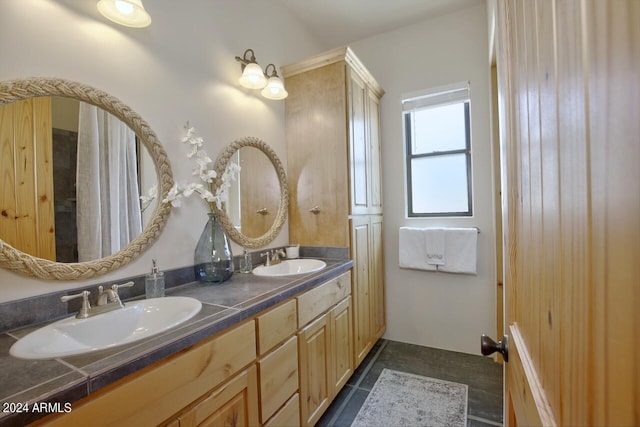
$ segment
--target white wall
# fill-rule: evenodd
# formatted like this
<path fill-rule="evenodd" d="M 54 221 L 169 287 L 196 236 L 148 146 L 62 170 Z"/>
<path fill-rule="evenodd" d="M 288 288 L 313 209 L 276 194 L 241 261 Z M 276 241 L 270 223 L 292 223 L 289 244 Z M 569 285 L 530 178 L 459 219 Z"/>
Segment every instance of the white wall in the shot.
<path fill-rule="evenodd" d="M 479 334 L 495 332 L 495 281 L 489 111 L 489 80 L 486 9 L 478 6 L 354 43 L 352 47 L 387 91 L 382 101 L 382 125 L 385 210 L 385 243 L 387 302 L 387 338 L 477 354 Z M 279 3 L 248 0 L 189 0 L 186 12 L 176 0 L 148 0 L 144 3 L 154 22 L 147 29 L 130 29 L 110 23 L 96 13 L 94 1 L 58 0 L 2 0 L 0 8 L 0 80 L 32 76 L 62 77 L 94 86 L 122 99 L 150 124 L 167 150 L 176 180 L 189 180 L 191 166 L 179 141 L 184 121 L 190 121 L 204 138 L 210 154 L 215 155 L 235 138 L 248 135 L 261 137 L 275 149 L 282 161 L 286 162 L 284 135 L 284 102 L 265 100 L 236 84 L 240 69 L 234 57 L 253 47 L 261 65 L 291 63 L 330 48 L 313 39 Z M 400 104 L 402 94 L 464 80 L 471 80 L 472 128 L 475 218 L 444 220 L 407 220 L 404 215 L 404 167 Z M 161 237 L 137 260 L 115 272 L 84 282 L 62 283 L 31 279 L 0 268 L 0 302 L 142 274 L 150 268 L 151 258 L 156 258 L 163 270 L 192 265 L 194 246 L 206 219 L 204 204 L 194 198 L 172 213 Z M 476 226 L 480 227 L 478 276 L 451 275 L 398 269 L 398 228 L 403 225 L 431 226 L 438 225 Z M 287 226 L 271 246 L 288 243 Z"/>
<path fill-rule="evenodd" d="M 387 312 L 387 331 L 384 337 L 395 340 L 468 353 L 478 353 L 480 333 L 496 334 L 496 295 L 494 219 L 490 125 L 490 77 L 488 55 L 487 14 L 485 5 L 480 5 L 394 31 L 378 35 L 352 44 L 354 51 L 387 92 L 382 100 L 383 181 L 385 222 L 384 226 Z M 405 211 L 405 170 L 401 105 L 402 95 L 409 93 L 466 80 L 471 81 L 471 126 L 474 218 L 407 219 Z M 478 275 L 474 276 L 402 269 L 398 268 L 398 229 L 402 226 L 478 226 L 481 231 L 478 240 Z"/>
<path fill-rule="evenodd" d="M 249 0 L 190 0 L 184 3 L 173 0 L 155 0 L 143 2 L 154 22 L 147 29 L 131 29 L 110 23 L 97 13 L 94 0 L 3 0 L 0 5 L 0 80 L 37 76 L 66 78 L 99 88 L 119 98 L 142 116 L 155 131 L 168 153 L 176 180 L 190 180 L 192 163 L 185 158 L 185 148 L 180 142 L 185 121 L 189 121 L 205 139 L 206 148 L 211 156 L 217 156 L 224 146 L 241 136 L 258 136 L 271 145 L 282 160 L 286 162 L 284 134 L 284 102 L 265 100 L 256 92 L 242 89 L 237 83 L 241 68 L 233 57 L 241 56 L 245 49 L 253 47 L 260 65 L 274 63 L 278 66 L 300 60 L 327 49 L 316 40 L 277 2 L 261 2 Z M 29 278 L 0 269 L 0 301 L 8 301 L 44 293 L 142 274 L 149 270 L 152 258 L 157 258 L 162 270 L 192 265 L 196 241 L 206 220 L 205 205 L 195 197 L 173 212 L 160 238 L 137 260 L 116 272 L 83 282 L 50 282 Z M 287 225 L 272 246 L 288 243 Z"/>

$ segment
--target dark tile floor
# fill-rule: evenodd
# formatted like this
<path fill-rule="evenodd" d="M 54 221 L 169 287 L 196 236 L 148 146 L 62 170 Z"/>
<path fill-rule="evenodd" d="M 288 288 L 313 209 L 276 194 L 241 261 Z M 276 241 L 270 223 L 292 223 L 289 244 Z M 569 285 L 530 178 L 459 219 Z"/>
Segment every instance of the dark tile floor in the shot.
<path fill-rule="evenodd" d="M 490 358 L 386 340 L 379 340 L 367 357 L 358 368 L 347 384 L 336 397 L 316 426 L 323 427 L 349 427 L 383 369 L 385 368 L 464 384 L 468 384 L 468 402 L 467 425 L 475 427 L 502 426 L 502 402 L 503 384 L 502 366 Z"/>

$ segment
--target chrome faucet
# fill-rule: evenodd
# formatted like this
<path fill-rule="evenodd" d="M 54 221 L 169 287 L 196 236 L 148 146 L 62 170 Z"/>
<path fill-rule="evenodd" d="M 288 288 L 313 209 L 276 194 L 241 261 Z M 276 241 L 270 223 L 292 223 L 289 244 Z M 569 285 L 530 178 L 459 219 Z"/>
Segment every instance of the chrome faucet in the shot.
<path fill-rule="evenodd" d="M 112 304 L 119 305 L 121 309 L 124 305 L 119 298 L 118 289 L 124 287 L 132 287 L 134 284 L 133 280 L 122 285 L 112 284 L 111 288 L 104 291 L 102 286 L 99 286 L 99 296 L 97 302 L 97 306 L 102 306 Z"/>
<path fill-rule="evenodd" d="M 266 252 L 259 254 L 262 258 L 266 257 L 266 261 L 264 265 L 269 266 L 279 264 L 281 261 L 281 257 L 284 258 L 286 257 L 286 252 L 282 249 L 272 249 L 271 251 L 267 250 Z"/>
<path fill-rule="evenodd" d="M 61 302 L 66 302 L 72 299 L 79 298 L 83 299 L 80 311 L 77 313 L 76 318 L 81 319 L 87 318 L 99 314 L 104 313 L 125 307 L 118 294 L 118 288 L 127 287 L 132 287 L 135 283 L 131 281 L 121 285 L 113 284 L 110 289 L 104 290 L 103 286 L 99 286 L 98 289 L 99 295 L 97 301 L 96 306 L 92 307 L 89 301 L 89 296 L 91 292 L 86 290 L 74 295 L 63 296 L 60 298 Z"/>
<path fill-rule="evenodd" d="M 272 265 L 277 264 L 279 264 L 281 261 L 280 257 L 285 258 L 286 254 L 283 249 L 275 249 L 271 251 L 271 263 Z"/>
<path fill-rule="evenodd" d="M 81 297 L 83 298 L 81 309 L 77 314 L 75 318 L 82 319 L 86 318 L 90 316 L 89 312 L 92 308 L 89 302 L 88 298 L 91 292 L 86 290 L 78 294 L 65 296 L 61 296 L 60 299 L 61 302 L 66 302 L 73 299 Z"/>

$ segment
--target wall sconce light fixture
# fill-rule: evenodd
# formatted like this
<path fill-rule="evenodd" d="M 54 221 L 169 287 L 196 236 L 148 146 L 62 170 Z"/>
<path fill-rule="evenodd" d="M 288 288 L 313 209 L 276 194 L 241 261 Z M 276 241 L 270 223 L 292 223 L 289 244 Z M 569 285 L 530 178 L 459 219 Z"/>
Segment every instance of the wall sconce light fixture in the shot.
<path fill-rule="evenodd" d="M 279 77 L 277 73 L 276 68 L 274 64 L 269 64 L 265 69 L 265 73 L 268 77 L 267 83 L 265 87 L 261 90 L 261 95 L 268 99 L 277 100 L 285 99 L 288 95 L 288 93 L 285 89 L 282 81 Z M 272 67 L 273 70 L 271 74 L 269 74 L 269 67 Z"/>
<path fill-rule="evenodd" d="M 144 8 L 141 0 L 99 0 L 97 6 L 100 13 L 108 19 L 119 24 L 130 27 L 139 28 L 148 27 L 151 23 L 151 18 Z"/>
<path fill-rule="evenodd" d="M 286 98 L 288 94 L 281 79 L 279 77 L 274 64 L 268 64 L 264 72 L 257 62 L 254 53 L 252 49 L 247 49 L 244 53 L 242 58 L 237 56 L 235 58 L 241 65 L 242 74 L 238 82 L 244 87 L 251 89 L 262 89 L 261 93 L 263 97 L 274 100 L 278 100 Z M 270 67 L 272 67 L 272 71 L 269 72 Z"/>
<path fill-rule="evenodd" d="M 265 87 L 267 83 L 267 80 L 261 67 L 257 63 L 254 53 L 252 49 L 247 49 L 244 53 L 242 58 L 236 56 L 235 59 L 241 63 L 242 76 L 239 79 L 239 83 L 244 87 L 251 89 L 261 89 Z M 249 58 L 246 57 L 250 54 Z"/>

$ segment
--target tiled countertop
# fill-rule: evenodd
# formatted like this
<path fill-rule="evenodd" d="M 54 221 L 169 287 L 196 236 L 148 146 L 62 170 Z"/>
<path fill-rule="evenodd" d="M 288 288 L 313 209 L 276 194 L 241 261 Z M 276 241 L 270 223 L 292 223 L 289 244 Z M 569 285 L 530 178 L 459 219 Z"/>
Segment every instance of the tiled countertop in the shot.
<path fill-rule="evenodd" d="M 9 349 L 14 342 L 38 327 L 25 328 L 0 335 L 0 426 L 22 426 L 58 409 L 63 411 L 75 402 L 109 384 L 232 326 L 278 303 L 328 280 L 350 269 L 354 263 L 348 260 L 325 260 L 328 267 L 316 273 L 286 277 L 261 277 L 235 273 L 229 281 L 215 285 L 207 285 L 194 282 L 167 290 L 167 295 L 192 297 L 202 301 L 202 311 L 187 322 L 167 332 L 128 345 L 83 355 L 47 360 L 20 360 L 9 355 Z M 44 412 L 34 412 L 42 402 L 59 402 L 58 408 L 55 404 L 43 408 Z M 27 408 L 29 412 L 19 412 Z"/>

